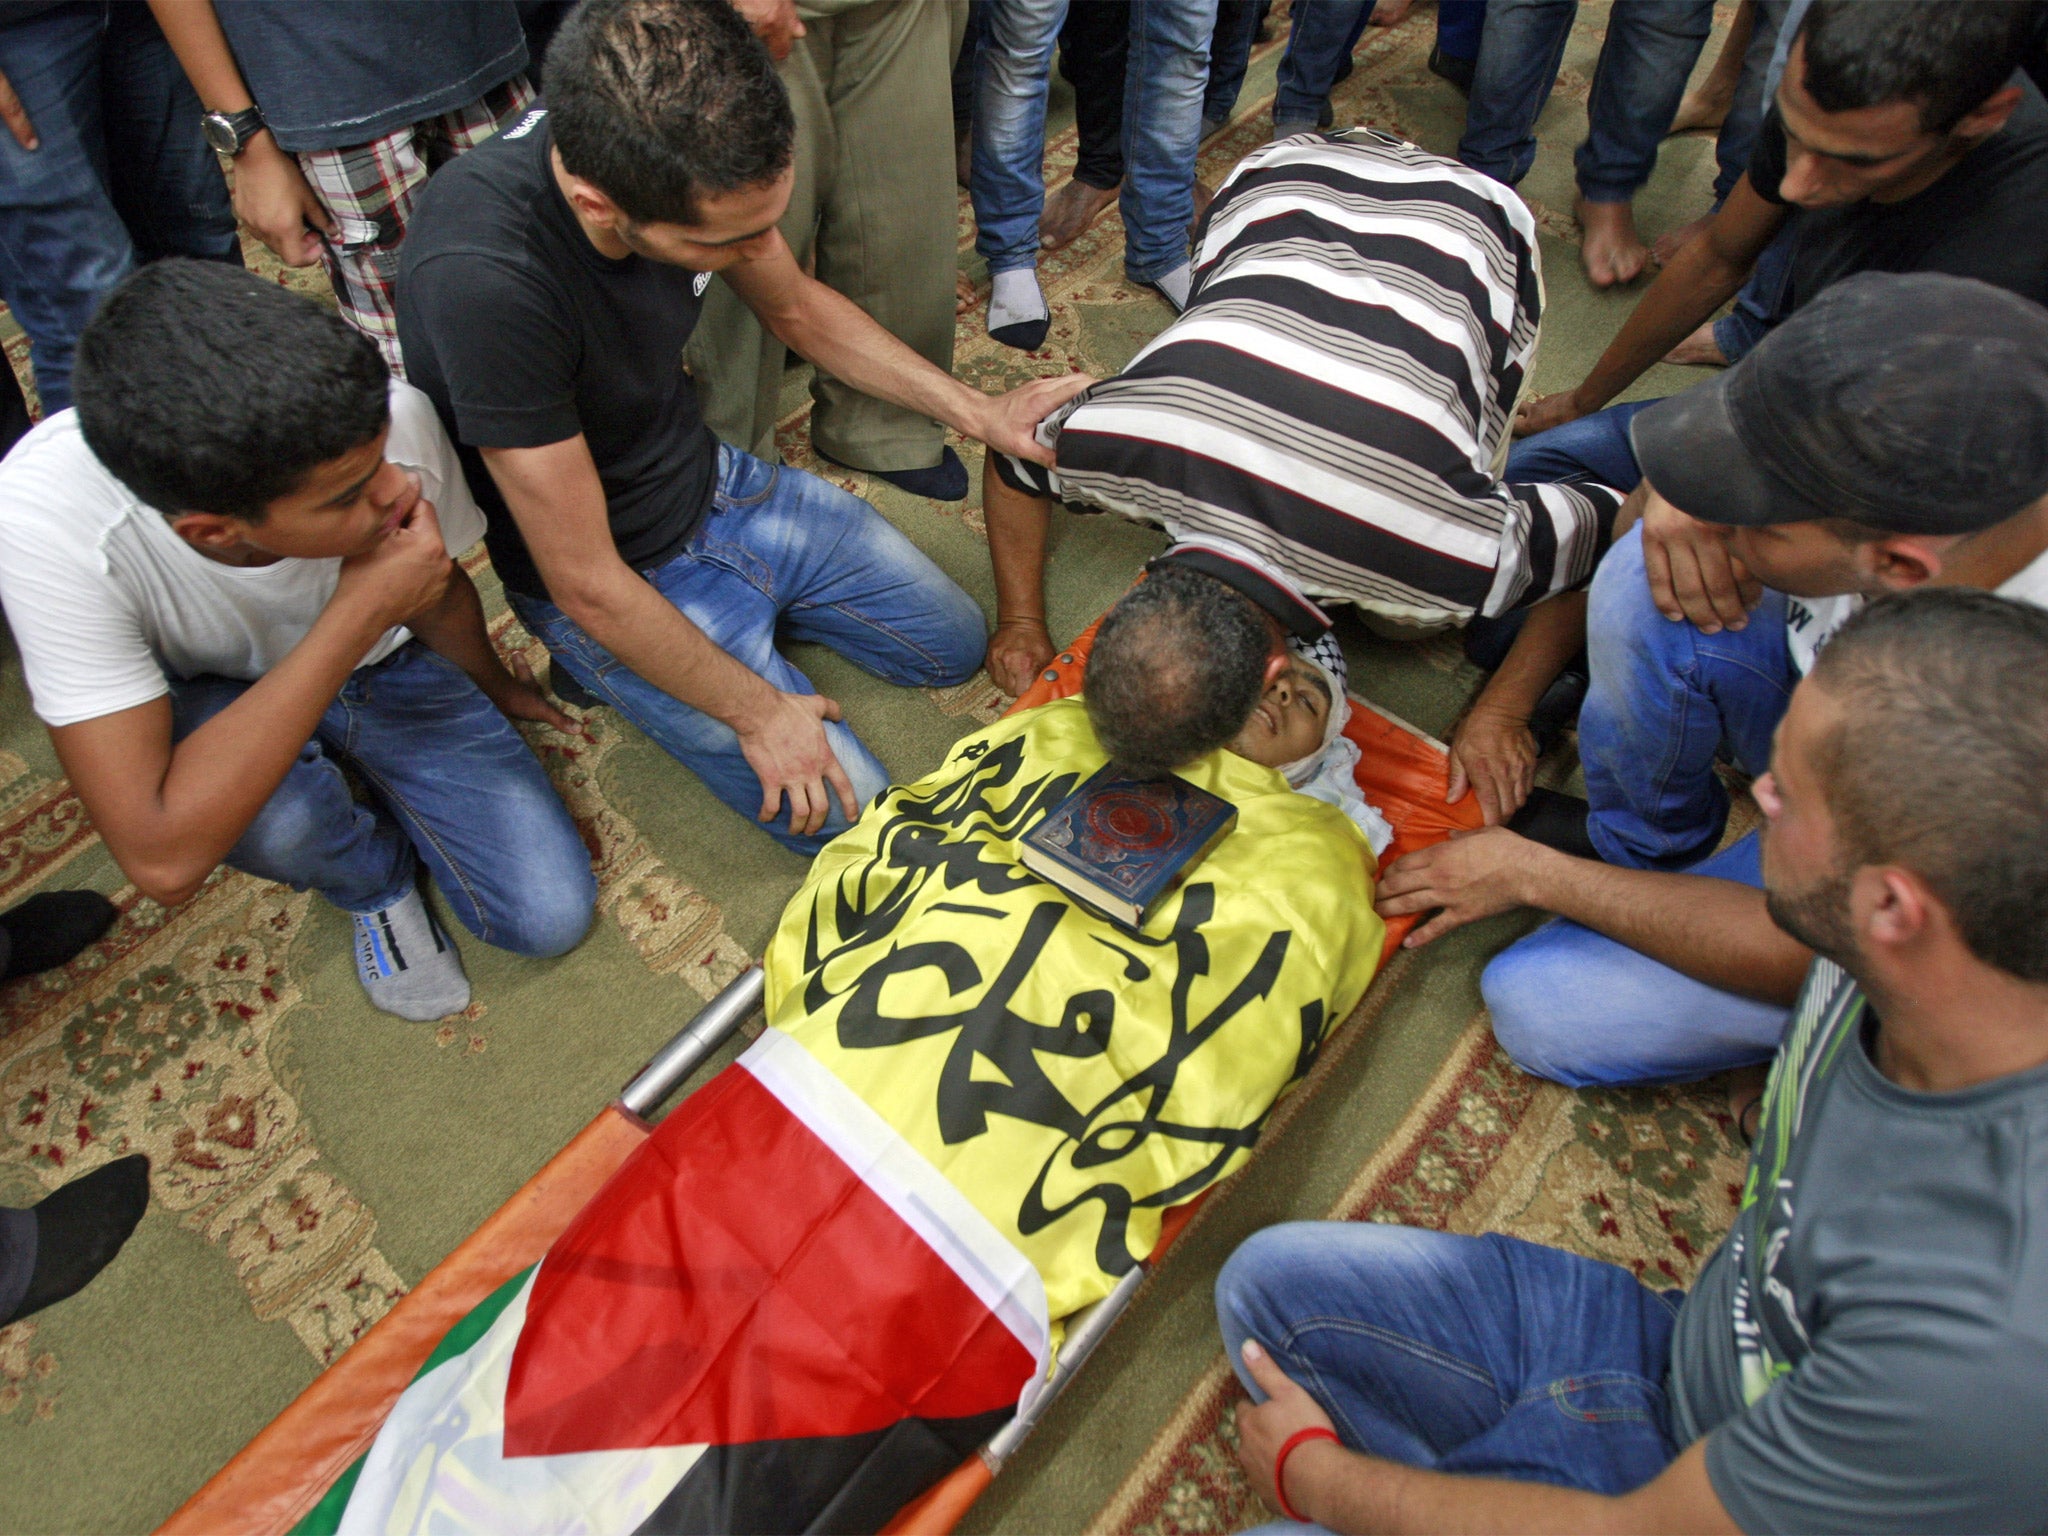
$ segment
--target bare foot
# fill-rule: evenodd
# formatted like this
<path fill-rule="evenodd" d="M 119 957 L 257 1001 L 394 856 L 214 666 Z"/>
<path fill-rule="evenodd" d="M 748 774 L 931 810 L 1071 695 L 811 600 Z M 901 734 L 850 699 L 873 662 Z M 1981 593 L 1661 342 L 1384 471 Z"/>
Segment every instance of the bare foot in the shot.
<path fill-rule="evenodd" d="M 1581 262 L 1592 285 L 1602 289 L 1631 283 L 1642 274 L 1652 254 L 1635 229 L 1631 203 L 1595 203 L 1575 195 L 1575 212 L 1584 233 L 1581 249 Z"/>
<path fill-rule="evenodd" d="M 1654 256 L 1659 265 L 1668 265 L 1676 256 L 1680 250 L 1712 223 L 1714 215 L 1710 212 L 1687 223 L 1667 231 L 1656 239 L 1652 246 Z"/>
<path fill-rule="evenodd" d="M 1189 228 L 1191 236 L 1205 214 L 1214 196 L 1214 189 L 1210 187 L 1198 177 L 1194 182 L 1192 190 L 1193 198 L 1193 213 Z"/>
<path fill-rule="evenodd" d="M 1704 366 L 1727 367 L 1729 363 L 1714 334 L 1714 322 L 1708 321 L 1701 326 L 1665 356 L 1663 362 L 1685 366 Z"/>
<path fill-rule="evenodd" d="M 1103 190 L 1072 179 L 1047 199 L 1041 219 L 1041 248 L 1048 251 L 1061 249 L 1079 237 L 1118 197 L 1118 188 Z"/>
<path fill-rule="evenodd" d="M 956 272 L 956 317 L 972 311 L 980 301 L 979 292 L 973 280 L 965 272 Z"/>
<path fill-rule="evenodd" d="M 1685 92 L 1668 133 L 1675 134 L 1698 130 L 1717 130 L 1722 126 L 1732 105 L 1753 30 L 1754 20 L 1754 0 L 1743 0 L 1706 79 Z"/>
<path fill-rule="evenodd" d="M 1718 130 L 1723 124 L 1732 105 L 1733 86 L 1724 94 L 1716 88 L 1718 82 L 1711 75 L 1700 89 L 1687 91 L 1681 101 L 1669 132 L 1673 135 L 1702 130 Z"/>

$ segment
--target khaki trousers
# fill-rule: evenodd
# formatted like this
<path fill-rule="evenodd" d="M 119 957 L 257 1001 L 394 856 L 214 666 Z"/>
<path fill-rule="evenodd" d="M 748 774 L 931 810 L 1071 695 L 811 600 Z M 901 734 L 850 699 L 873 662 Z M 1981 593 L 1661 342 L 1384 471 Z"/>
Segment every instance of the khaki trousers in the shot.
<path fill-rule="evenodd" d="M 808 30 L 780 67 L 796 120 L 794 189 L 781 230 L 801 266 L 813 263 L 817 279 L 854 301 L 888 331 L 945 372 L 953 368 L 956 215 L 949 75 L 965 22 L 965 0 L 873 0 L 843 6 L 812 0 L 798 7 Z M 709 424 L 721 439 L 772 461 L 786 351 L 720 278 L 712 278 L 701 318 L 686 353 Z M 928 418 L 861 394 L 822 372 L 813 381 L 812 443 L 826 454 L 864 470 L 929 468 L 940 461 L 944 429 Z"/>

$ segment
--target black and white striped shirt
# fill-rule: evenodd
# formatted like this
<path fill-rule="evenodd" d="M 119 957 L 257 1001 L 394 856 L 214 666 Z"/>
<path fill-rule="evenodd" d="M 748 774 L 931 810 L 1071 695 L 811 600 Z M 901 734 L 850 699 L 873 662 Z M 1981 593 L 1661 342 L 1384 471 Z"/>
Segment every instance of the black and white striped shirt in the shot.
<path fill-rule="evenodd" d="M 1162 525 L 1177 538 L 1227 538 L 1283 570 L 1310 598 L 1350 602 L 1416 623 L 1494 614 L 1585 583 L 1608 541 L 1621 494 L 1592 484 L 1506 485 L 1497 476 L 1526 370 L 1533 359 L 1543 298 L 1534 218 L 1512 190 L 1466 167 L 1363 129 L 1344 135 L 1302 135 L 1269 145 L 1242 160 L 1216 196 L 1197 240 L 1195 287 L 1189 308 L 1117 377 L 1100 382 L 1048 419 L 1039 433 L 1058 458 L 1053 471 L 998 454 L 990 462 L 1012 487 Z"/>

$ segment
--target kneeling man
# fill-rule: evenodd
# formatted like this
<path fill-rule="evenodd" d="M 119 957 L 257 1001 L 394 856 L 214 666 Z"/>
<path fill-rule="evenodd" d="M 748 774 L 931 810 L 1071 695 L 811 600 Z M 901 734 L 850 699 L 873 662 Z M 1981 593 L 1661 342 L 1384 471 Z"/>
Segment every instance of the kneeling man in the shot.
<path fill-rule="evenodd" d="M 1194 293 L 1184 314 L 1114 378 L 1098 383 L 1039 426 L 1051 467 L 993 453 L 983 495 L 998 594 L 998 626 L 987 661 L 995 682 L 1018 693 L 1054 653 L 1044 622 L 1043 569 L 1053 500 L 1160 524 L 1180 542 L 1263 567 L 1316 602 L 1345 601 L 1412 625 L 1456 623 L 1552 598 L 1529 617 L 1532 628 L 1576 630 L 1585 581 L 1626 515 L 1619 492 L 1588 484 L 1510 485 L 1500 480 L 1512 414 L 1536 345 L 1543 295 L 1533 216 L 1509 189 L 1456 163 L 1362 130 L 1346 135 L 1291 137 L 1247 156 L 1217 195 L 1199 235 Z"/>
<path fill-rule="evenodd" d="M 461 922 L 482 940 L 526 955 L 557 956 L 577 944 L 591 920 L 596 887 L 585 845 L 538 762 L 506 716 L 569 727 L 524 671 L 508 672 L 491 648 L 475 587 L 451 559 L 485 532 L 455 456 L 426 396 L 390 378 L 376 347 L 330 312 L 236 268 L 173 259 L 140 270 L 107 298 L 81 338 L 73 410 L 57 413 L 24 438 L 0 468 L 0 591 L 32 694 L 65 771 L 116 861 L 144 893 L 168 905 L 188 900 L 220 863 L 322 894 L 353 917 L 357 971 L 373 1005 L 408 1019 L 431 1020 L 467 1007 L 471 993 L 458 956 L 417 889 L 422 859 Z M 353 798 L 343 764 L 368 786 L 369 806 Z"/>
<path fill-rule="evenodd" d="M 1249 1240 L 1218 1276 L 1218 1312 L 1228 1352 L 1257 1403 L 1238 1412 L 1240 1458 L 1268 1503 L 1328 1531 L 2035 1531 L 2048 1504 L 2048 957 L 2048 613 L 1980 591 L 1933 591 L 1882 599 L 1845 625 L 1795 692 L 1757 795 L 1768 820 L 1762 867 L 1773 918 L 1818 953 L 1765 1094 L 1762 1125 L 1732 1231 L 1686 1295 L 1649 1288 L 1626 1269 L 1526 1241 L 1362 1223 L 1278 1226 Z"/>

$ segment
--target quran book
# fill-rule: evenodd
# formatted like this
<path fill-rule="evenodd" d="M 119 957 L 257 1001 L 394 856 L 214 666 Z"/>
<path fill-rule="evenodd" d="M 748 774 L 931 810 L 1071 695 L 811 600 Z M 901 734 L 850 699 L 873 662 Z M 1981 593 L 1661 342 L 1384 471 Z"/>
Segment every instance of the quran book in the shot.
<path fill-rule="evenodd" d="M 1141 780 L 1124 776 L 1113 763 L 1097 771 L 1020 840 L 1020 860 L 1027 869 L 1123 927 L 1138 931 L 1157 904 L 1179 887 L 1191 871 L 1234 828 L 1237 812 L 1230 803 L 1177 776 Z"/>

